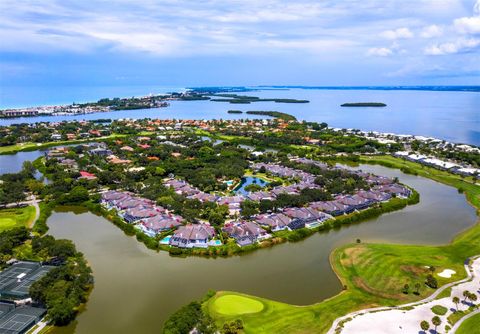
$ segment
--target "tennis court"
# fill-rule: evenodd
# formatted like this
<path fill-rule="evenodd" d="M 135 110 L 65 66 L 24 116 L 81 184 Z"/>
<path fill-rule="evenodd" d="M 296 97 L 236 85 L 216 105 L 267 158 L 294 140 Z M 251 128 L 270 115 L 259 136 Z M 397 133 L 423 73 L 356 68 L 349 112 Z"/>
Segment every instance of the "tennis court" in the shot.
<path fill-rule="evenodd" d="M 28 306 L 21 306 L 15 308 L 12 304 L 0 303 L 0 311 L 2 307 L 6 310 L 8 307 L 8 311 L 0 315 L 0 333 L 5 334 L 21 334 L 25 333 L 42 318 L 46 311 L 45 309 Z"/>
<path fill-rule="evenodd" d="M 43 266 L 37 262 L 20 261 L 12 265 L 8 268 L 0 272 L 0 297 L 18 299 L 28 298 L 30 286 L 37 280 L 44 276 L 49 271 L 55 267 L 51 266 Z"/>

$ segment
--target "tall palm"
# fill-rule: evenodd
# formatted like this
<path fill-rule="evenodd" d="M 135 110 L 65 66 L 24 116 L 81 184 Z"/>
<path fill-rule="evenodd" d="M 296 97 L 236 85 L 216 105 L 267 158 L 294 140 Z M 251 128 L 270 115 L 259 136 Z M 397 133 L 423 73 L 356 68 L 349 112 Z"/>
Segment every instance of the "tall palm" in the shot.
<path fill-rule="evenodd" d="M 420 325 L 421 329 L 425 332 L 430 328 L 430 323 L 429 325 L 428 321 L 422 320 L 424 321 L 421 321 Z"/>
<path fill-rule="evenodd" d="M 438 316 L 434 316 L 432 319 L 432 323 L 435 327 L 435 333 L 437 333 L 437 327 L 441 325 L 442 321 L 441 320 Z"/>
<path fill-rule="evenodd" d="M 466 291 L 463 291 L 463 297 L 465 297 L 464 300 L 465 302 L 468 297 L 469 297 L 470 293 L 468 290 L 464 290 Z"/>
<path fill-rule="evenodd" d="M 452 300 L 453 302 L 456 306 L 456 310 L 458 311 L 458 304 L 460 301 L 460 300 L 456 295 Z"/>

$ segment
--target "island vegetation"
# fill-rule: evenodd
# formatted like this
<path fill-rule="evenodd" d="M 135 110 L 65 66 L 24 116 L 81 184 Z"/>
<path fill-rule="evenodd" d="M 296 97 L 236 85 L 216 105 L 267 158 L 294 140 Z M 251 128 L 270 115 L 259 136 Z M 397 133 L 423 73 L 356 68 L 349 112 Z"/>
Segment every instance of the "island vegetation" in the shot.
<path fill-rule="evenodd" d="M 345 103 L 340 106 L 342 107 L 384 107 L 388 106 L 384 103 L 378 102 L 355 102 L 351 103 Z"/>
<path fill-rule="evenodd" d="M 241 114 L 244 112 L 240 110 L 228 110 L 228 113 L 231 114 Z"/>
<path fill-rule="evenodd" d="M 286 113 L 275 111 L 248 111 L 246 112 L 247 114 L 256 115 L 269 116 L 281 119 L 285 121 L 296 121 L 296 118 L 292 115 Z"/>

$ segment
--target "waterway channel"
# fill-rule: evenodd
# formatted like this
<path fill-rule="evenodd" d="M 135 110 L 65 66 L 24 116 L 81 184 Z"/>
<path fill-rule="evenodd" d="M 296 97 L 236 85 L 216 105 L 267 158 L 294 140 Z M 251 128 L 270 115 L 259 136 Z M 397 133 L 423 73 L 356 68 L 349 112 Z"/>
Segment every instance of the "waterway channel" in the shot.
<path fill-rule="evenodd" d="M 166 252 L 157 253 L 147 249 L 133 238 L 125 236 L 122 231 L 104 219 L 89 213 L 55 212 L 48 221 L 49 233 L 58 238 L 70 238 L 85 255 L 92 267 L 95 278 L 95 287 L 85 310 L 78 317 L 75 323 L 58 331 L 64 333 L 158 333 L 167 317 L 181 306 L 195 299 L 199 299 L 209 290 L 233 290 L 295 304 L 304 305 L 320 301 L 338 293 L 342 287 L 329 265 L 328 256 L 334 248 L 359 238 L 363 241 L 378 242 L 424 244 L 441 244 L 449 242 L 455 234 L 473 225 L 476 219 L 475 211 L 455 189 L 424 178 L 404 174 L 399 171 L 377 166 L 359 166 L 375 174 L 396 177 L 419 192 L 421 197 L 420 203 L 375 219 L 324 233 L 318 233 L 303 241 L 296 243 L 288 243 L 236 257 L 211 259 L 191 257 L 185 258 L 170 257 Z"/>

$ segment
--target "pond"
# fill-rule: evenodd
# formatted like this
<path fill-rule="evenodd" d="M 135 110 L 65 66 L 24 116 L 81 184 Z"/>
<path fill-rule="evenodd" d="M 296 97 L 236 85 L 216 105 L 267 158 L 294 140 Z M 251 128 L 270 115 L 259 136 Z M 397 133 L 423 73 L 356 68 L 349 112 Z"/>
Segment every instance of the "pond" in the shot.
<path fill-rule="evenodd" d="M 248 185 L 255 184 L 263 188 L 264 187 L 268 184 L 268 182 L 260 178 L 251 176 L 245 176 L 247 177 L 242 177 L 240 184 L 232 191 L 237 194 L 248 195 L 250 192 L 245 189 Z"/>
<path fill-rule="evenodd" d="M 357 239 L 367 242 L 378 242 L 424 244 L 443 244 L 449 242 L 454 235 L 474 224 L 476 220 L 475 211 L 455 189 L 430 180 L 378 166 L 360 166 L 365 170 L 381 175 L 395 177 L 419 191 L 421 200 L 419 204 L 364 222 L 324 233 L 318 233 L 303 241 L 296 243 L 288 243 L 236 257 L 211 259 L 193 257 L 181 258 L 171 257 L 165 252 L 157 253 L 148 249 L 134 238 L 125 236 L 122 231 L 104 219 L 87 212 L 55 212 L 48 221 L 49 233 L 58 238 L 71 239 L 84 254 L 92 267 L 95 278 L 95 286 L 85 311 L 80 314 L 75 324 L 62 329 L 57 333 L 157 333 L 170 314 L 186 303 L 202 297 L 209 289 L 237 291 L 300 305 L 312 304 L 341 292 L 341 285 L 329 264 L 329 255 L 334 248 Z"/>

